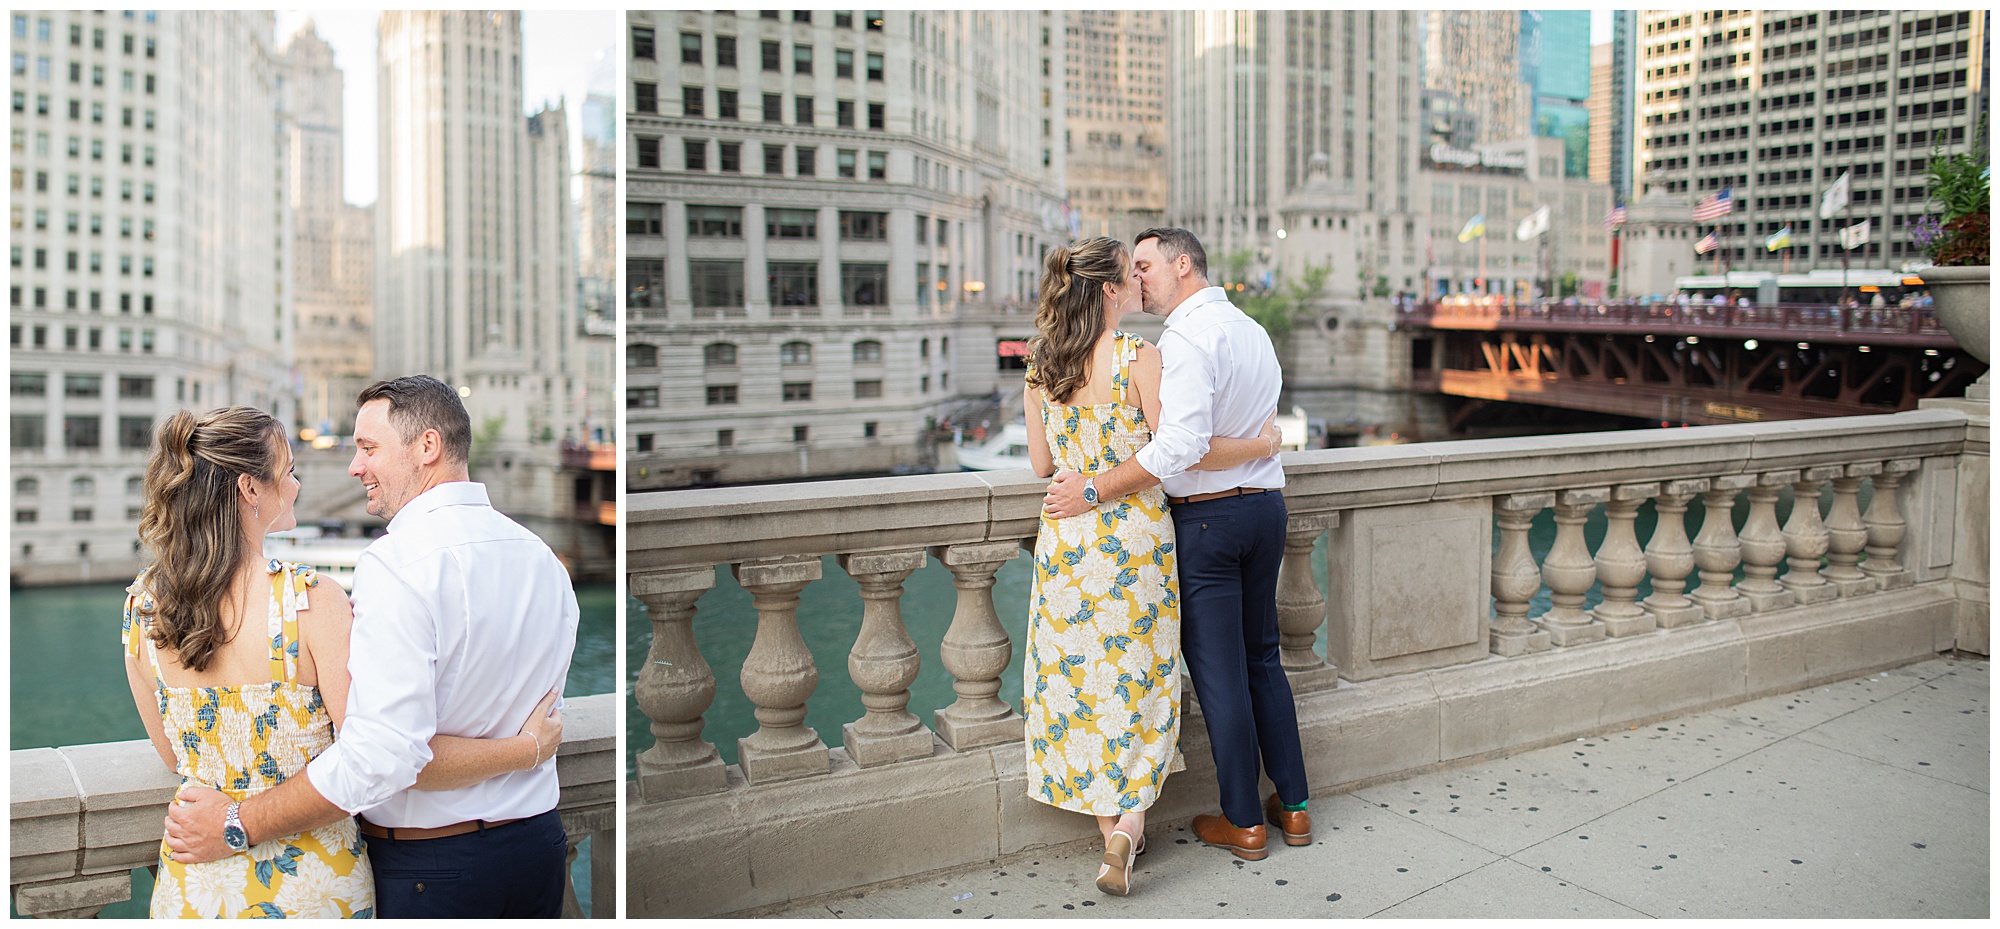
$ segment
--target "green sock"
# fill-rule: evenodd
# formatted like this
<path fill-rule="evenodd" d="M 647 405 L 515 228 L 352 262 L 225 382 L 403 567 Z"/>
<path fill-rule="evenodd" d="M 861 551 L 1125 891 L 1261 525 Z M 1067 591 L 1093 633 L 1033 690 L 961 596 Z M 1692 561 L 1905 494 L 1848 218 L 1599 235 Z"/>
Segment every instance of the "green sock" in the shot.
<path fill-rule="evenodd" d="M 1303 801 L 1297 804 L 1287 804 L 1280 802 L 1284 810 L 1291 812 L 1300 812 L 1305 811 L 1307 807 L 1307 803 Z"/>

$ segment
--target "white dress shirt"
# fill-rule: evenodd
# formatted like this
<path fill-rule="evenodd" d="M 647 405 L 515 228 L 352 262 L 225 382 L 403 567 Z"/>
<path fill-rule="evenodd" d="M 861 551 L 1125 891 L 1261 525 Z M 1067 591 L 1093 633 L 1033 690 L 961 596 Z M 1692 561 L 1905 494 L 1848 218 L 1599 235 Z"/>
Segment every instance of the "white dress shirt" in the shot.
<path fill-rule="evenodd" d="M 553 758 L 534 769 L 513 771 L 465 788 L 446 791 L 410 790 L 431 754 L 427 743 L 435 733 L 480 738 L 514 736 L 540 699 L 566 681 L 580 613 L 567 572 L 542 540 L 491 507 L 483 483 L 447 482 L 424 492 L 404 506 L 360 557 L 354 575 L 354 618 L 349 665 L 352 680 L 345 720 L 334 744 L 308 765 L 312 784 L 326 799 L 350 813 L 365 811 L 369 821 L 388 827 L 431 828 L 475 819 L 502 820 L 535 815 L 555 808 L 560 792 Z"/>
<path fill-rule="evenodd" d="M 1275 410 L 1282 382 L 1281 370 L 1269 337 L 1262 327 L 1229 302 L 1222 287 L 1208 287 L 1185 300 L 1168 315 L 1159 345 L 1164 365 L 1160 390 L 1161 418 L 1151 441 L 1134 456 L 1148 472 L 1158 477 L 1168 496 L 1183 497 L 1244 487 L 1273 489 L 1285 486 L 1285 476 L 1277 456 L 1258 459 L 1221 471 L 1189 471 L 1208 451 L 1211 437 L 1255 438 Z"/>

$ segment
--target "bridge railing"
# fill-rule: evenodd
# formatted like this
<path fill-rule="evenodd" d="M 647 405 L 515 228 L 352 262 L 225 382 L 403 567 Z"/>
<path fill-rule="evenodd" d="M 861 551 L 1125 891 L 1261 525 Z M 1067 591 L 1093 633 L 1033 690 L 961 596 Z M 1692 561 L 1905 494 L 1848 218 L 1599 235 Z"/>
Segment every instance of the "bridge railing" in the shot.
<path fill-rule="evenodd" d="M 1896 616 L 1903 639 L 1804 658 L 1765 659 L 1726 686 L 1602 696 L 1508 720 L 1488 719 L 1395 745 L 1393 759 L 1313 761 L 1316 786 L 1463 757 L 1695 705 L 1805 685 L 1815 675 L 1850 673 L 1951 647 L 1951 593 L 1934 585 L 1950 572 L 1961 456 L 1969 446 L 1963 413 L 1925 412 L 1681 430 L 1551 436 L 1286 453 L 1288 533 L 1278 592 L 1282 659 L 1302 708 L 1363 681 L 1576 654 L 1511 672 L 1532 687 L 1613 643 L 1632 643 L 1621 655 L 1657 653 L 1690 632 L 1780 615 L 1798 629 Z M 654 739 L 637 757 L 635 808 L 659 824 L 633 851 L 633 915 L 713 914 L 942 867 L 945 855 L 992 856 L 1059 832 L 1059 826 L 1020 827 L 1018 751 L 1024 720 L 998 693 L 1014 649 L 990 595 L 998 569 L 1033 544 L 1045 482 L 1025 472 L 986 472 L 630 495 L 629 590 L 647 606 L 653 635 L 634 690 Z M 775 817 L 825 815 L 826 790 L 873 795 L 934 782 L 931 765 L 974 756 L 1000 787 L 1001 824 L 973 809 L 967 849 L 927 849 L 921 857 L 806 855 L 811 843 L 788 831 L 786 851 L 738 850 L 696 863 L 713 842 L 746 843 Z M 698 599 L 715 584 L 715 565 L 727 565 L 756 604 L 756 636 L 739 676 L 758 723 L 728 767 L 702 730 L 719 683 L 693 635 Z M 845 665 L 866 709 L 836 736 L 805 725 L 823 667 L 802 641 L 798 593 L 819 578 L 828 554 L 859 583 L 864 618 Z M 936 655 L 921 655 L 903 624 L 902 583 L 930 558 L 951 570 L 959 598 Z M 910 686 L 924 660 L 942 661 L 957 699 L 925 720 L 910 712 Z M 1542 510 L 1554 510 L 1555 546 L 1539 559 L 1528 549 L 1527 527 Z M 751 885 L 686 875 L 736 867 L 740 856 L 754 863 Z M 1635 537 L 1635 513 L 1650 499 L 1662 517 L 1649 540 Z M 1314 580 L 1312 551 L 1327 538 L 1327 589 Z M 1583 525 L 1601 507 L 1609 529 L 1592 546 Z M 1786 486 L 1799 503 L 1780 526 L 1775 503 Z M 1691 539 L 1681 516 L 1693 505 L 1707 514 Z M 1182 733 L 1191 766 L 1201 737 L 1192 723 Z M 1740 496 L 1749 506 L 1741 526 L 1730 515 Z M 1551 606 L 1537 614 L 1529 606 L 1546 589 Z M 1427 724 L 1451 726 L 1437 707 Z"/>
<path fill-rule="evenodd" d="M 1500 301 L 1488 305 L 1441 302 L 1407 305 L 1398 309 L 1399 323 L 1436 328 L 1609 329 L 1657 331 L 1663 333 L 1720 330 L 1760 336 L 1788 334 L 1849 339 L 1895 339 L 1941 345 L 1955 344 L 1930 307 L 1843 307 L 1818 304 L 1682 305 L 1671 303 L 1515 303 Z"/>
<path fill-rule="evenodd" d="M 130 899 L 132 871 L 156 866 L 165 812 L 179 783 L 146 740 L 17 750 L 10 752 L 10 887 L 17 913 L 37 917 L 93 917 L 107 905 Z M 617 810 L 616 694 L 568 698 L 565 713 L 565 740 L 556 757 L 561 790 L 558 812 L 568 836 L 569 863 L 574 864 L 580 842 L 590 838 L 591 918 L 614 918 L 618 896 L 619 826 Z M 566 873 L 565 916 L 584 917 Z"/>

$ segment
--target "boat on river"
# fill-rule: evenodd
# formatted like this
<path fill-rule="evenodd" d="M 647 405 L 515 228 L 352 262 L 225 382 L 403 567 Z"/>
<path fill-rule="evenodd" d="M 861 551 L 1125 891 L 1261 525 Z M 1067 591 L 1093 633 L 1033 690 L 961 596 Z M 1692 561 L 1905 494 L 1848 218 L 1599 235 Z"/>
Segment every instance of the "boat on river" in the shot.
<path fill-rule="evenodd" d="M 360 555 L 373 540 L 366 538 L 350 538 L 327 536 L 317 526 L 303 526 L 267 535 L 264 541 L 264 556 L 270 558 L 302 564 L 335 581 L 345 590 L 352 591 L 354 573 Z"/>

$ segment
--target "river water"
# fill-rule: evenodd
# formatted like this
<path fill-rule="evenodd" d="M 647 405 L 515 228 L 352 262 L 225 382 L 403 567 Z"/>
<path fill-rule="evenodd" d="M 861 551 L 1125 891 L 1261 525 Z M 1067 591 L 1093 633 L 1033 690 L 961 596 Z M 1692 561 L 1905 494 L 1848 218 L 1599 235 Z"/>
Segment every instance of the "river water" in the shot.
<path fill-rule="evenodd" d="M 11 749 L 19 749 L 147 738 L 127 685 L 119 642 L 119 622 L 125 594 L 122 583 L 17 589 L 10 594 Z M 615 685 L 615 589 L 610 583 L 582 584 L 577 589 L 581 617 L 565 696 L 611 693 Z M 152 881 L 144 869 L 134 871 L 134 898 L 103 910 L 103 917 L 145 917 Z M 586 843 L 572 872 L 588 913 L 588 859 L 594 840 Z"/>
<path fill-rule="evenodd" d="M 829 556 L 822 558 L 822 576 L 800 592 L 799 631 L 813 655 L 819 678 L 804 721 L 831 747 L 841 744 L 842 726 L 863 716 L 860 693 L 847 672 L 846 659 L 859 631 L 863 605 L 858 584 Z M 737 762 L 737 740 L 755 732 L 754 706 L 743 693 L 739 672 L 755 638 L 757 618 L 750 597 L 724 565 L 716 568 L 716 585 L 697 601 L 694 628 L 697 645 L 717 678 L 717 694 L 705 717 L 704 739 L 715 744 L 727 764 Z M 933 712 L 954 702 L 950 676 L 937 656 L 957 603 L 950 572 L 934 559 L 907 579 L 901 604 L 904 623 L 922 658 L 908 710 L 933 727 Z M 1002 676 L 1000 697 L 1019 708 L 1030 588 L 1029 555 L 1025 552 L 999 570 L 993 592 L 996 610 L 1014 645 L 1012 661 Z M 643 603 L 627 597 L 627 777 L 636 772 L 636 756 L 655 742 L 645 716 L 638 707 L 631 686 L 645 662 L 652 629 Z M 1538 565 L 1554 543 L 1554 511 L 1545 509 L 1534 521 L 1528 534 L 1532 554 Z M 1650 539 L 1658 520 L 1652 501 L 1646 501 L 1637 516 L 1634 530 L 1642 547 Z M 1607 529 L 1603 507 L 1596 508 L 1584 526 L 1586 542 L 1595 553 Z M 1689 539 L 1697 536 L 1705 513 L 1697 496 L 1684 519 Z M 1322 538 L 1313 555 L 1314 572 L 1322 591 L 1326 591 L 1326 540 Z M 1777 506 L 1780 525 L 1789 517 L 1792 501 L 1789 487 L 1785 487 Z M 1550 607 L 1546 588 L 1531 601 L 1529 616 L 1538 616 Z M 1748 502 L 1739 496 L 1732 517 L 1739 528 L 1748 514 Z M 1594 585 L 1586 600 L 1587 608 L 1601 602 L 1601 591 Z M 1325 655 L 1325 626 L 1321 626 L 1315 651 Z M 1822 516 L 1831 505 L 1831 494 L 1821 493 Z M 1650 582 L 1641 582 L 1639 598 L 1652 594 Z M 1864 483 L 1860 505 L 1867 506 L 1870 488 Z M 1493 545 L 1500 544 L 1497 525 L 1493 531 Z"/>

